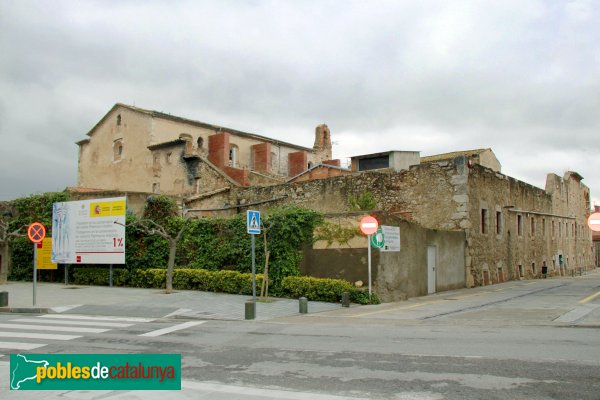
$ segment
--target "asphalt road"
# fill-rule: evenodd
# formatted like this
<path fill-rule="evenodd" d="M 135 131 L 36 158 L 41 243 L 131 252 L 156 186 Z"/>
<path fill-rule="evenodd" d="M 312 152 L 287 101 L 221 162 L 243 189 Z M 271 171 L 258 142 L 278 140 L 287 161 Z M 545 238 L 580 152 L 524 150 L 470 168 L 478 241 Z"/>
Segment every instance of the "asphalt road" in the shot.
<path fill-rule="evenodd" d="M 346 398 L 361 399 L 600 399 L 600 275 L 598 271 L 582 277 L 513 282 L 482 288 L 438 294 L 398 303 L 337 310 L 302 316 L 280 318 L 267 321 L 228 321 L 181 318 L 141 318 L 59 314 L 53 316 L 0 314 L 0 343 L 41 345 L 32 349 L 0 349 L 6 355 L 0 358 L 0 397 L 12 399 L 298 399 L 334 400 Z M 182 353 L 183 390 L 179 392 L 116 391 L 24 392 L 8 390 L 8 356 L 10 352 L 61 353 Z M 35 336 L 40 335 L 78 336 L 71 338 Z"/>

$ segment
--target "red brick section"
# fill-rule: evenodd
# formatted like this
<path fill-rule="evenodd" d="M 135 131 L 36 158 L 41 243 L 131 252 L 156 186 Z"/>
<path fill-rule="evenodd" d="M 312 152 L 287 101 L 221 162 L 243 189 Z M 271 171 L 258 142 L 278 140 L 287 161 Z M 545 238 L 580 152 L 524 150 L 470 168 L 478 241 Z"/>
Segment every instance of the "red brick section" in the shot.
<path fill-rule="evenodd" d="M 341 167 L 341 161 L 338 159 L 334 159 L 336 160 L 328 160 L 322 161 L 322 164 L 330 165 L 334 166 Z"/>
<path fill-rule="evenodd" d="M 213 135 L 208 137 L 208 147 L 209 153 L 208 158 L 210 162 L 219 167 L 223 167 L 228 164 L 229 158 L 229 133 L 225 132 Z"/>
<path fill-rule="evenodd" d="M 342 170 L 335 168 L 330 168 L 321 166 L 314 169 L 309 172 L 303 174 L 294 180 L 292 182 L 301 182 L 310 180 L 321 179 L 338 176 L 349 174 L 352 172 L 348 171 Z"/>
<path fill-rule="evenodd" d="M 271 165 L 271 143 L 268 142 L 264 143 L 258 144 L 251 146 L 253 164 L 253 169 L 258 172 L 269 172 Z"/>
<path fill-rule="evenodd" d="M 243 186 L 250 186 L 249 177 L 249 170 L 245 169 L 241 169 L 229 167 L 230 166 L 226 166 L 221 168 L 228 176 Z"/>
<path fill-rule="evenodd" d="M 304 151 L 297 151 L 299 152 L 288 153 L 288 176 L 293 177 L 301 173 L 306 170 L 308 166 L 307 157 L 307 153 Z"/>

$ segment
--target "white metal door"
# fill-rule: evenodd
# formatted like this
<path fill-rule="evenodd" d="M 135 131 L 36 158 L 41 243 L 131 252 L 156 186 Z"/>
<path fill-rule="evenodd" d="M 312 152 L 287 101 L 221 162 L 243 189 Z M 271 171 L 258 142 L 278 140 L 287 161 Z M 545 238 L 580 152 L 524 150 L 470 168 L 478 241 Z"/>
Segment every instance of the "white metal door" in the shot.
<path fill-rule="evenodd" d="M 436 277 L 437 261 L 436 246 L 428 246 L 427 251 L 427 256 L 428 278 L 428 294 L 436 293 Z"/>

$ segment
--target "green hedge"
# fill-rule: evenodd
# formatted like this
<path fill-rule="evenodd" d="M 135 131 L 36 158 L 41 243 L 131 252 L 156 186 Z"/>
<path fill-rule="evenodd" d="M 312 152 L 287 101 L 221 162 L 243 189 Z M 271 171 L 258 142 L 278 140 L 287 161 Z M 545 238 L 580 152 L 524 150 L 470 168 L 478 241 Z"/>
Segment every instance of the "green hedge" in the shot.
<path fill-rule="evenodd" d="M 201 269 L 175 269 L 173 277 L 173 288 L 181 290 L 196 290 L 218 292 L 234 294 L 252 294 L 252 278 L 251 273 L 241 273 L 234 271 L 212 271 Z M 166 279 L 166 269 L 138 269 L 131 271 L 124 269 L 113 269 L 113 285 L 118 286 L 127 286 L 145 288 L 164 288 Z M 73 275 L 75 284 L 92 285 L 109 285 L 109 273 L 108 268 L 75 268 Z M 257 274 L 256 279 L 258 288 L 262 282 L 262 274 Z"/>
<path fill-rule="evenodd" d="M 351 301 L 360 304 L 380 304 L 377 295 L 373 293 L 370 300 L 367 292 L 354 286 L 349 282 L 344 280 L 307 277 L 285 277 L 282 282 L 282 296 L 292 298 L 305 297 L 311 301 L 340 302 L 343 292 L 349 292 Z M 195 290 L 248 295 L 252 294 L 252 273 L 243 273 L 228 270 L 214 271 L 202 269 L 175 268 L 173 278 L 173 288 L 181 290 Z M 145 288 L 165 288 L 166 269 L 137 269 L 130 271 L 123 269 L 113 269 L 113 285 L 118 286 L 127 286 Z M 74 268 L 74 284 L 93 285 L 108 285 L 109 275 L 108 268 Z M 257 274 L 257 288 L 260 288 L 263 278 L 263 274 Z"/>
<path fill-rule="evenodd" d="M 368 293 L 356 287 L 347 281 L 339 279 L 332 279 L 308 277 L 287 277 L 282 280 L 282 287 L 285 294 L 289 297 L 294 298 L 305 297 L 309 300 L 331 302 L 337 302 L 341 301 L 342 293 L 346 292 L 350 293 L 350 298 L 352 302 L 363 304 L 379 304 L 380 302 L 377 296 L 373 293 L 370 300 Z"/>

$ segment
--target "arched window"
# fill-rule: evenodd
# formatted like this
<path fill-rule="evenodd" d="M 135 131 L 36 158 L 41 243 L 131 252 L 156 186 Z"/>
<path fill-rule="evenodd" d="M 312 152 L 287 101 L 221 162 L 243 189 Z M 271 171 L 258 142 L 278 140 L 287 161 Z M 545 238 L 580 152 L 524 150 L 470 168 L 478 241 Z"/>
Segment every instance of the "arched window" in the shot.
<path fill-rule="evenodd" d="M 118 115 L 117 116 L 116 122 L 117 126 L 120 126 L 121 124 L 122 119 L 120 114 Z"/>
<path fill-rule="evenodd" d="M 198 149 L 202 149 L 203 147 L 203 143 L 204 141 L 202 137 L 198 137 L 197 142 L 197 147 Z"/>
<path fill-rule="evenodd" d="M 113 148 L 113 157 L 114 161 L 118 161 L 121 160 L 123 153 L 123 144 L 121 139 L 119 139 L 114 141 Z"/>

